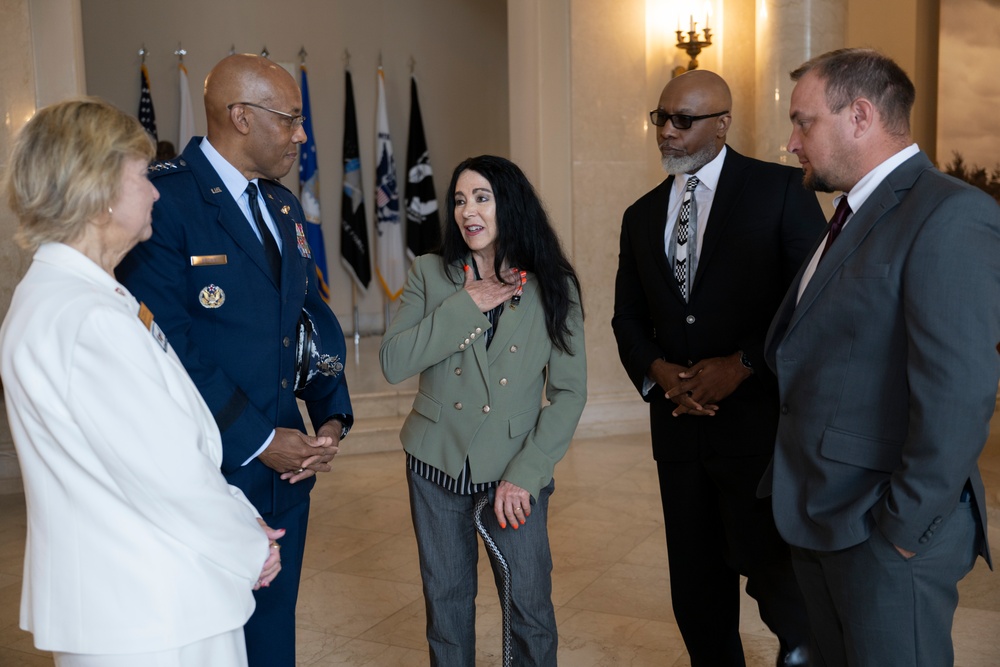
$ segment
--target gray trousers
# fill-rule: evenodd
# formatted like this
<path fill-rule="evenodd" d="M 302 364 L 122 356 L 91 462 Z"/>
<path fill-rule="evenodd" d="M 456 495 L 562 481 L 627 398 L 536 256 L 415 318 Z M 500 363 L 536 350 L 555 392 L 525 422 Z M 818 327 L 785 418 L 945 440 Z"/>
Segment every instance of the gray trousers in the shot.
<path fill-rule="evenodd" d="M 939 527 L 932 547 L 906 560 L 877 529 L 865 542 L 841 551 L 824 552 L 792 547 L 793 567 L 805 598 L 811 627 L 810 664 L 815 667 L 944 667 L 954 664 L 952 625 L 958 602 L 957 583 L 974 567 L 980 530 L 971 502 L 961 502 Z"/>

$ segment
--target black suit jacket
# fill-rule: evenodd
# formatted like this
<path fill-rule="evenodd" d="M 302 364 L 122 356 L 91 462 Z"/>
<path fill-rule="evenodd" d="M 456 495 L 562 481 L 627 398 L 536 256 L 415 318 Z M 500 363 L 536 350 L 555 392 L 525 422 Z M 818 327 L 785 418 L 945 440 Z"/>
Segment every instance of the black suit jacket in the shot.
<path fill-rule="evenodd" d="M 723 401 L 715 417 L 670 416 L 674 406 L 656 386 L 644 397 L 649 401 L 654 455 L 657 460 L 693 460 L 704 446 L 726 456 L 771 455 L 778 417 L 776 381 L 764 362 L 763 345 L 769 324 L 789 285 L 818 236 L 824 232 L 826 222 L 815 195 L 802 187 L 802 170 L 748 158 L 728 149 L 709 216 L 689 303 L 682 298 L 665 252 L 664 235 L 672 175 L 628 208 L 623 219 L 612 325 L 618 344 L 620 358 L 632 382 L 640 392 L 649 366 L 657 357 L 682 366 L 744 350 L 756 372 Z"/>

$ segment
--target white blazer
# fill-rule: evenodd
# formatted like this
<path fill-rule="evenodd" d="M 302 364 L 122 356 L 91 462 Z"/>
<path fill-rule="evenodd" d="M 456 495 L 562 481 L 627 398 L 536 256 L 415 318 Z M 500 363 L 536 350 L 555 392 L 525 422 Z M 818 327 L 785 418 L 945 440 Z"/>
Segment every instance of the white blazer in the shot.
<path fill-rule="evenodd" d="M 0 333 L 0 365 L 9 419 L 25 485 L 28 524 L 20 620 L 20 627 L 31 632 L 39 649 L 88 654 L 139 653 L 178 647 L 241 627 L 255 608 L 252 590 L 268 553 L 268 541 L 256 520 L 257 513 L 237 488 L 227 485 L 220 472 L 221 439 L 212 415 L 172 349 L 139 319 L 140 306 L 126 289 L 80 252 L 59 243 L 40 247 L 24 279 L 19 283 Z"/>

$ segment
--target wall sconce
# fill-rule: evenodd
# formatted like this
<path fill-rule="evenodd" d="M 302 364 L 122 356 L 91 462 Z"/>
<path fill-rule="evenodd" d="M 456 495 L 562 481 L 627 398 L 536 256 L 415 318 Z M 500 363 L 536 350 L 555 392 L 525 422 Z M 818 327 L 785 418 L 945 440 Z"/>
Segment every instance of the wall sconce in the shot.
<path fill-rule="evenodd" d="M 697 23 L 693 19 L 693 15 L 690 16 L 690 29 L 687 33 L 687 39 L 684 38 L 684 34 L 679 27 L 676 31 L 677 40 L 676 47 L 685 51 L 691 58 L 685 71 L 682 67 L 675 68 L 674 77 L 686 71 L 696 70 L 698 66 L 697 56 L 701 53 L 702 49 L 711 45 L 711 30 L 708 23 L 708 18 L 707 14 L 702 40 L 698 39 Z"/>

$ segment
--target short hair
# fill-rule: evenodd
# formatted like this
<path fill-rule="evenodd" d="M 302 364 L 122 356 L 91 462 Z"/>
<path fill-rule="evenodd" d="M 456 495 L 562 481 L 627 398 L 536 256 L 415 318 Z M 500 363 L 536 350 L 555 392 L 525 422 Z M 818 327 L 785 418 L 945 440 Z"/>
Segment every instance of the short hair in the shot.
<path fill-rule="evenodd" d="M 887 131 L 894 135 L 907 135 L 910 130 L 910 115 L 915 98 L 915 89 L 913 83 L 901 67 L 888 57 L 872 49 L 854 48 L 845 48 L 828 52 L 811 59 L 790 73 L 791 79 L 797 81 L 808 72 L 813 71 L 826 82 L 826 104 L 833 113 L 837 113 L 856 99 L 863 97 L 871 101 L 882 116 Z"/>
<path fill-rule="evenodd" d="M 563 252 L 558 238 L 536 192 L 522 170 L 513 162 L 498 156 L 482 155 L 464 160 L 454 170 L 447 194 L 447 215 L 440 253 L 446 264 L 453 266 L 465 258 L 470 251 L 455 220 L 455 192 L 459 178 L 464 171 L 475 171 L 490 183 L 495 197 L 497 233 L 493 268 L 497 277 L 503 280 L 500 270 L 506 260 L 509 266 L 533 273 L 538 281 L 549 336 L 556 349 L 569 352 L 572 333 L 567 324 L 568 311 L 575 302 L 583 312 L 579 281 L 573 268 Z M 464 280 L 464 272 L 458 272 L 454 278 L 460 283 Z"/>
<path fill-rule="evenodd" d="M 21 222 L 14 239 L 23 247 L 31 251 L 46 242 L 71 242 L 82 234 L 88 222 L 110 207 L 119 196 L 125 160 L 129 158 L 152 159 L 155 154 L 154 142 L 136 118 L 97 98 L 78 98 L 57 103 L 39 110 L 20 131 L 14 142 L 4 176 L 4 183 L 9 206 Z"/>

